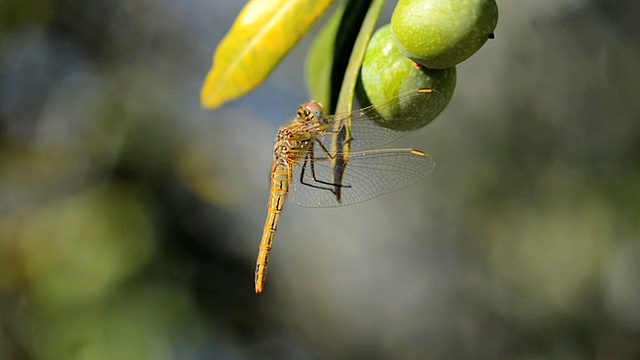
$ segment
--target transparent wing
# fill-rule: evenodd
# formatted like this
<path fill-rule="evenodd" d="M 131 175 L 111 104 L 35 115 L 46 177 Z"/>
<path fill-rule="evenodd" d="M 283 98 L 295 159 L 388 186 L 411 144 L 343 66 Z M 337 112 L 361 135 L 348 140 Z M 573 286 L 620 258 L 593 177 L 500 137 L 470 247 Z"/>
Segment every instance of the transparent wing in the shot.
<path fill-rule="evenodd" d="M 388 150 L 376 150 L 356 152 L 351 153 L 345 169 L 342 184 L 339 188 L 340 196 L 340 202 L 331 181 L 334 169 L 329 158 L 325 157 L 319 157 L 295 167 L 291 199 L 300 206 L 309 207 L 329 207 L 349 205 L 369 200 L 374 198 L 403 188 L 421 180 L 433 170 L 435 164 L 429 156 L 417 150 L 405 149 L 390 149 Z"/>
<path fill-rule="evenodd" d="M 351 138 L 349 142 L 352 151 L 358 151 L 375 149 L 425 125 L 438 115 L 444 109 L 445 101 L 442 95 L 435 90 L 427 89 L 416 89 L 399 95 L 384 102 L 361 109 L 348 114 L 338 114 L 324 117 L 325 126 L 324 131 L 315 135 L 317 140 L 314 151 L 321 154 L 320 143 L 327 147 L 340 150 L 342 146 L 332 147 L 335 142 L 341 143 L 347 140 L 342 129 L 351 119 Z"/>

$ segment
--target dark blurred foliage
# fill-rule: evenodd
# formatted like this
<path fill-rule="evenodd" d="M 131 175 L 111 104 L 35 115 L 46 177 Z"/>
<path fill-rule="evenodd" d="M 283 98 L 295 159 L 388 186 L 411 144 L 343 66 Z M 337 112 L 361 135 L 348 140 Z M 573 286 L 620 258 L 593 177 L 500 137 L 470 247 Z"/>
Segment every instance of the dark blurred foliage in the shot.
<path fill-rule="evenodd" d="M 449 107 L 436 122 L 405 141 L 430 152 L 439 165 L 431 179 L 397 194 L 346 209 L 302 210 L 287 204 L 274 249 L 265 294 L 253 294 L 253 265 L 266 208 L 267 175 L 275 129 L 304 101 L 303 58 L 310 39 L 306 39 L 261 89 L 212 113 L 198 107 L 198 93 L 213 51 L 243 4 L 211 0 L 153 1 L 6 0 L 0 3 L 0 359 L 210 359 L 214 358 L 475 359 L 480 358 L 637 359 L 640 355 L 640 102 L 636 99 L 640 82 L 639 3 L 631 0 L 497 1 L 501 12 L 495 39 L 458 69 L 458 87 Z M 388 22 L 391 1 L 380 23 Z"/>

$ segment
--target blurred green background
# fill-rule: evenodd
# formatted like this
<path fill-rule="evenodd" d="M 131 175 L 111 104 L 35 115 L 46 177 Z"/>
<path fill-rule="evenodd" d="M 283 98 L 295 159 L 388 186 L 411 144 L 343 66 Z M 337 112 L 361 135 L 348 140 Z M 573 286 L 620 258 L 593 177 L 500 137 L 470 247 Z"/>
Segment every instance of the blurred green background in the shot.
<path fill-rule="evenodd" d="M 307 97 L 303 74 L 304 56 L 313 37 L 307 37 L 259 90 L 212 113 L 199 109 L 198 94 L 214 49 L 244 3 L 208 0 L 156 1 L 4 0 L 0 4 L 0 359 L 640 359 L 640 56 L 640 2 L 628 0 L 499 1 L 500 17 L 495 39 L 458 68 L 457 91 L 445 112 L 432 124 L 399 141 L 397 145 L 427 150 L 438 164 L 432 177 L 400 192 L 356 206 L 332 209 L 302 209 L 288 203 L 279 226 L 264 294 L 253 294 L 253 269 L 265 214 L 272 146 L 277 129 Z M 379 23 L 388 23 L 394 2 L 389 1 Z"/>

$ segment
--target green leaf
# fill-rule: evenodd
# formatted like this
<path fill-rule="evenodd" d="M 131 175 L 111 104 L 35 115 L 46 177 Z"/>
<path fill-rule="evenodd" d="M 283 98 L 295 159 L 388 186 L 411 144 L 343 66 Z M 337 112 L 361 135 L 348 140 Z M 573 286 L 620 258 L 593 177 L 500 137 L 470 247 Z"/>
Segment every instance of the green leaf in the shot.
<path fill-rule="evenodd" d="M 366 15 L 352 51 L 347 69 L 344 76 L 336 109 L 336 113 L 347 113 L 352 111 L 355 87 L 357 82 L 358 75 L 369 40 L 371 37 L 383 6 L 385 0 L 373 0 Z"/>
<path fill-rule="evenodd" d="M 336 108 L 336 113 L 341 114 L 351 113 L 353 107 L 354 94 L 358 76 L 367 46 L 373 32 L 381 11 L 384 4 L 384 0 L 373 0 L 363 22 L 358 36 L 355 42 L 344 77 L 341 88 Z M 339 135 L 335 137 L 336 141 L 330 145 L 333 152 L 336 156 L 332 162 L 334 170 L 332 182 L 335 184 L 342 184 L 342 180 L 345 168 L 347 166 L 350 149 L 351 129 L 351 119 L 347 117 L 346 122 Z M 339 199 L 341 187 L 337 186 L 335 188 L 337 198 Z"/>
<path fill-rule="evenodd" d="M 206 108 L 213 109 L 252 90 L 262 83 L 286 54 L 292 49 L 311 26 L 335 0 L 252 0 L 244 7 L 230 30 L 218 46 L 214 54 L 212 67 L 207 75 L 201 90 L 201 105 Z"/>
<path fill-rule="evenodd" d="M 323 104 L 327 113 L 332 111 L 331 101 L 332 97 L 332 72 L 334 60 L 336 38 L 343 15 L 345 7 L 343 2 L 339 6 L 333 15 L 316 37 L 307 55 L 306 64 L 306 80 L 311 98 Z"/>
<path fill-rule="evenodd" d="M 343 3 L 317 37 L 307 57 L 307 73 L 308 85 L 313 98 L 324 104 L 327 113 L 331 113 L 336 106 L 340 89 L 351 54 L 363 22 L 371 4 L 371 0 L 350 0 Z"/>

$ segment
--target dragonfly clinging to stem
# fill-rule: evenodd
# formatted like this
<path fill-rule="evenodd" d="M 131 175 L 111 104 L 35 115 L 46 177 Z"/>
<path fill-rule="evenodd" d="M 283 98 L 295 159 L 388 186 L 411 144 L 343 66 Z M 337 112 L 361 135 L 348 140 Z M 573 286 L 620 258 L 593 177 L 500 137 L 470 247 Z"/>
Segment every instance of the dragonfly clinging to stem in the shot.
<path fill-rule="evenodd" d="M 255 293 L 262 292 L 266 278 L 269 258 L 277 226 L 286 196 L 291 191 L 293 200 L 299 205 L 307 207 L 327 207 L 348 205 L 365 201 L 405 187 L 420 180 L 429 174 L 435 165 L 429 156 L 422 151 L 411 149 L 375 149 L 421 126 L 413 127 L 409 124 L 424 124 L 421 119 L 431 120 L 444 108 L 445 102 L 441 94 L 431 89 L 417 89 L 390 99 L 380 104 L 370 106 L 350 113 L 325 116 L 322 105 L 314 101 L 301 105 L 292 121 L 279 129 L 276 139 L 270 177 L 270 191 L 267 216 L 257 258 L 255 273 Z M 383 126 L 389 120 L 384 115 L 403 107 L 400 118 L 393 118 L 393 122 L 402 121 L 410 126 L 402 126 L 400 130 Z"/>

